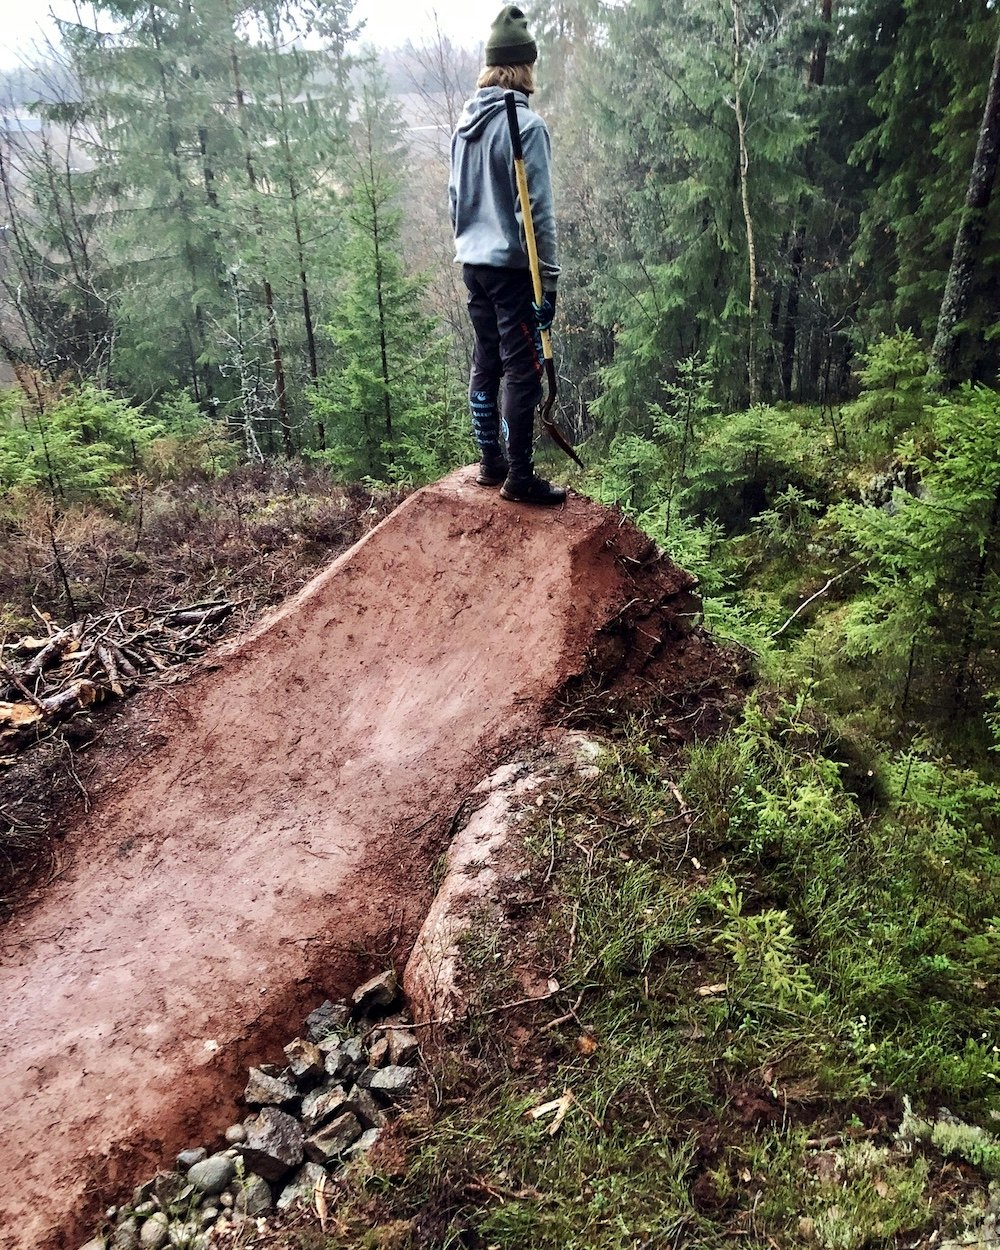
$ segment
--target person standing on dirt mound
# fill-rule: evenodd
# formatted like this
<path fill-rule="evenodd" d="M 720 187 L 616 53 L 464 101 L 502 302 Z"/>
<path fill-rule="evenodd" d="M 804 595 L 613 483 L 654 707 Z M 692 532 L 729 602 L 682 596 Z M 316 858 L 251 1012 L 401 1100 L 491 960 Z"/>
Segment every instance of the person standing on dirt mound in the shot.
<path fill-rule="evenodd" d="M 467 101 L 451 142 L 450 211 L 456 246 L 456 261 L 462 264 L 475 340 L 469 390 L 473 427 L 481 458 L 477 482 L 484 486 L 501 486 L 501 496 L 514 501 L 547 505 L 564 503 L 567 491 L 537 476 L 533 464 L 534 412 L 542 396 L 541 331 L 552 327 L 559 270 L 550 167 L 550 138 L 543 119 L 529 108 L 538 49 L 521 8 L 505 6 L 492 25 L 476 93 Z M 515 93 L 543 286 L 543 302 L 535 304 L 522 223 L 504 95 L 507 90 Z M 506 457 L 501 439 L 501 424 L 506 440 Z M 504 382 L 501 412 L 500 394 L 501 378 Z"/>

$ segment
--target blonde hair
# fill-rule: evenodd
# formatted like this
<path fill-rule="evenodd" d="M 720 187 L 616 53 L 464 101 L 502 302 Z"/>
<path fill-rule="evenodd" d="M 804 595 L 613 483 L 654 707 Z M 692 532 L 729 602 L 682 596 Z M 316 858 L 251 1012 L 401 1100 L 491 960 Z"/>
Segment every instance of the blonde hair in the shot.
<path fill-rule="evenodd" d="M 477 82 L 477 88 L 499 87 L 505 90 L 519 91 L 530 96 L 535 90 L 533 66 L 529 64 L 520 64 L 516 65 L 486 66 L 481 72 Z"/>

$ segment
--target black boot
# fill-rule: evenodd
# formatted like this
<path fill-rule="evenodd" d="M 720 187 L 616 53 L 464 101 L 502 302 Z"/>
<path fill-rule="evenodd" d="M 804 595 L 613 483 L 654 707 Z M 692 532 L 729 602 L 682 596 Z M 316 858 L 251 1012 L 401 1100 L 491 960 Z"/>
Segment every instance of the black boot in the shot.
<path fill-rule="evenodd" d="M 509 469 L 507 460 L 502 456 L 484 456 L 481 460 L 478 474 L 476 480 L 477 484 L 487 487 L 492 487 L 501 485 L 507 477 Z"/>
<path fill-rule="evenodd" d="M 533 473 L 526 477 L 518 477 L 508 476 L 501 488 L 500 493 L 503 498 L 510 501 L 547 506 L 564 504 L 566 497 L 566 489 L 559 486 L 555 486 Z"/>

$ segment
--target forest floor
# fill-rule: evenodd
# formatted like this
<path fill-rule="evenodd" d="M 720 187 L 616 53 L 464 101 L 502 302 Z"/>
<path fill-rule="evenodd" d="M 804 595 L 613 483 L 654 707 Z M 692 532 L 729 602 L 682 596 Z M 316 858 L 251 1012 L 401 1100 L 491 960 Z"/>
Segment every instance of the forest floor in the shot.
<path fill-rule="evenodd" d="M 160 665 L 124 687 L 127 696 L 150 684 L 170 684 L 184 676 L 187 664 L 222 636 L 248 628 L 258 616 L 301 588 L 331 558 L 357 541 L 401 501 L 402 492 L 333 486 L 327 473 L 296 463 L 240 466 L 217 477 L 190 475 L 180 483 L 149 484 L 125 497 L 123 509 L 76 502 L 62 508 L 57 517 L 47 496 L 12 498 L 9 511 L 0 508 L 0 643 L 1 679 L 26 662 L 17 642 L 25 636 L 53 634 L 75 621 L 102 635 L 112 620 L 149 621 L 196 602 L 223 601 L 231 607 L 180 648 L 163 651 Z M 9 735 L 0 713 L 0 918 L 29 902 L 35 889 L 63 872 L 62 833 L 87 809 L 92 765 L 103 745 L 110 755 L 128 756 L 135 748 L 129 723 L 121 719 L 124 706 L 103 674 L 97 682 L 97 702 L 79 714 Z M 14 687 L 0 697 L 22 698 Z"/>
<path fill-rule="evenodd" d="M 468 1011 L 452 1025 L 424 1033 L 425 1080 L 402 1116 L 337 1179 L 326 1211 L 287 1213 L 243 1229 L 233 1244 L 251 1250 L 626 1250 L 682 1246 L 760 1250 L 951 1249 L 995 1245 L 1000 1214 L 1000 1074 L 996 938 L 1000 901 L 995 788 L 954 763 L 853 739 L 775 654 L 754 693 L 741 661 L 696 630 L 691 582 L 628 522 L 577 497 L 560 513 L 520 511 L 454 477 L 418 495 L 272 616 L 254 624 L 256 611 L 300 589 L 327 554 L 364 535 L 394 500 L 330 492 L 328 478 L 253 469 L 150 500 L 121 523 L 74 513 L 54 544 L 43 523 L 0 550 L 0 583 L 9 634 L 59 616 L 60 582 L 46 548 L 58 548 L 78 610 L 100 613 L 139 602 L 149 611 L 219 595 L 242 605 L 228 620 L 251 632 L 148 681 L 135 699 L 86 711 L 6 768 L 9 857 L 33 822 L 37 894 L 15 877 L 0 987 L 10 1005 L 0 1072 L 6 1134 L 0 1152 L 0 1247 L 77 1249 L 99 1211 L 171 1160 L 176 1147 L 217 1141 L 220 1128 L 238 1117 L 246 1066 L 276 1057 L 306 1011 L 392 961 L 401 967 L 441 873 L 441 857 L 470 788 L 553 726 L 583 728 L 603 746 L 599 769 L 554 776 L 516 817 L 521 867 L 494 914 L 475 919 L 461 950 Z M 72 829 L 54 843 L 42 818 L 49 777 L 61 777 Z M 534 1005 L 521 1003 L 524 966 L 548 989 Z M 776 572 L 753 566 L 746 593 L 760 599 Z M 764 604 L 778 623 L 811 591 Z M 558 1102 L 559 1123 L 531 1112 Z"/>
<path fill-rule="evenodd" d="M 301 1013 L 407 949 L 427 907 L 434 866 L 464 796 L 500 761 L 562 714 L 596 716 L 609 687 L 620 702 L 644 703 L 654 688 L 683 721 L 711 730 L 737 673 L 736 664 L 696 631 L 692 579 L 658 558 L 650 541 L 619 516 L 578 497 L 553 513 L 519 509 L 472 485 L 466 470 L 416 494 L 281 608 L 233 643 L 211 653 L 182 684 L 157 686 L 131 703 L 113 740 L 100 749 L 89 811 L 65 839 L 66 860 L 33 904 L 16 912 L 4 931 L 0 992 L 9 1006 L 0 1060 L 4 1131 L 0 1153 L 0 1245 L 19 1248 L 71 1244 L 97 1210 L 192 1138 L 228 1124 L 245 1070 Z"/>

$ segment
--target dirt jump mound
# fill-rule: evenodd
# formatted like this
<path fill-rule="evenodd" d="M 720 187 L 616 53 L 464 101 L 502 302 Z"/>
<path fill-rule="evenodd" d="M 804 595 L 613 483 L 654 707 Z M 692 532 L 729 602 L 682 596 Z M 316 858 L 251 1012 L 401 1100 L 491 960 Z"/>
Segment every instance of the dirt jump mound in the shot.
<path fill-rule="evenodd" d="M 573 684 L 669 679 L 677 689 L 706 681 L 713 648 L 692 626 L 692 579 L 653 553 L 650 543 L 618 515 L 576 496 L 558 511 L 531 511 L 476 486 L 466 469 L 417 494 L 250 634 L 209 657 L 185 684 L 148 693 L 129 713 L 146 753 L 104 784 L 88 817 L 69 837 L 73 866 L 2 933 L 0 1079 L 0 1244 L 5 1250 L 78 1245 L 97 1206 L 120 1199 L 193 1134 L 229 1124 L 246 1069 L 299 1015 L 407 951 L 429 902 L 431 871 L 461 800 L 515 747 L 531 741 Z"/>

